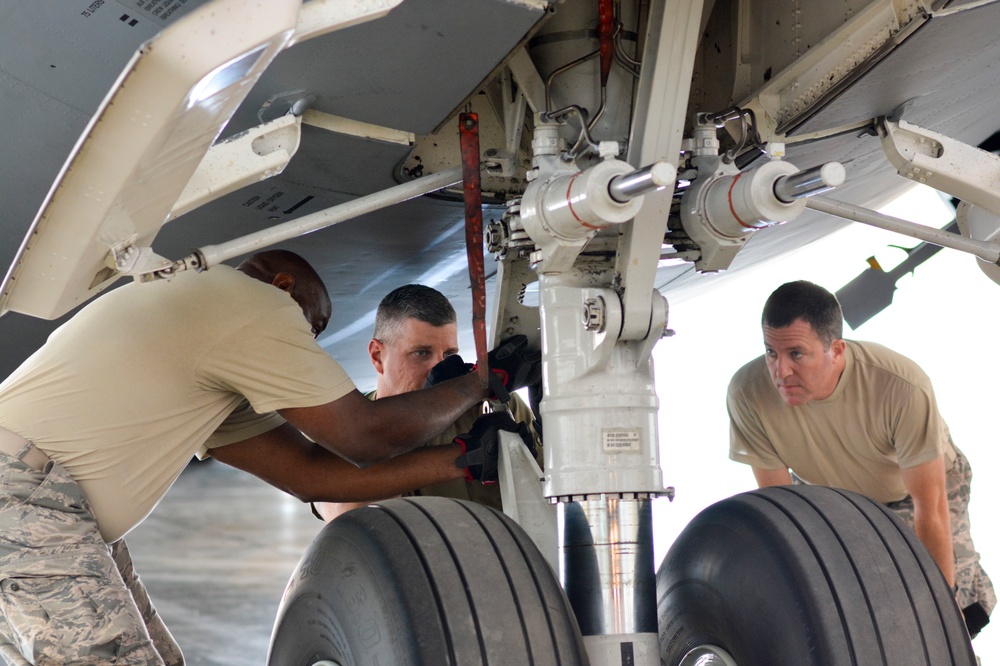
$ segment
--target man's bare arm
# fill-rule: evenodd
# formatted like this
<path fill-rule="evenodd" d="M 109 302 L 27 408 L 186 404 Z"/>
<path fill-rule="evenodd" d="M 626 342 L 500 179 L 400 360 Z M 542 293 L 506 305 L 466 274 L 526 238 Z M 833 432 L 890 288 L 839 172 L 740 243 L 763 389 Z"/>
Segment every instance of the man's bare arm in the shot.
<path fill-rule="evenodd" d="M 488 397 L 489 393 L 481 384 L 475 372 L 446 382 L 430 388 L 372 401 L 356 390 L 335 401 L 314 407 L 282 409 L 278 413 L 313 440 L 333 452 L 359 465 L 372 464 L 410 450 L 428 441 L 451 425 L 469 408 Z"/>
<path fill-rule="evenodd" d="M 423 448 L 362 469 L 309 440 L 288 423 L 273 430 L 240 442 L 212 449 L 210 454 L 219 461 L 248 472 L 303 501 L 366 502 L 389 498 L 414 489 L 452 479 L 465 478 L 465 470 L 455 466 L 454 461 L 461 453 L 460 445 L 439 446 Z"/>
<path fill-rule="evenodd" d="M 945 463 L 944 456 L 911 468 L 901 470 L 903 483 L 914 504 L 914 520 L 917 535 L 937 563 L 949 585 L 955 585 L 954 554 L 947 491 Z"/>
<path fill-rule="evenodd" d="M 792 481 L 790 473 L 787 468 L 781 469 L 765 469 L 753 466 L 752 469 L 759 488 L 771 486 L 791 485 Z"/>

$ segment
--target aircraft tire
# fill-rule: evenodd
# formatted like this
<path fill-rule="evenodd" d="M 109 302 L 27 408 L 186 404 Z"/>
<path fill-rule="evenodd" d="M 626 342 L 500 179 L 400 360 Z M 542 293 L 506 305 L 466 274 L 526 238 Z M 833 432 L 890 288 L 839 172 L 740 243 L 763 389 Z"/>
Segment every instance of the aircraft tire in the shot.
<path fill-rule="evenodd" d="M 575 617 L 553 572 L 530 538 L 511 519 L 489 508 L 469 502 L 433 497 L 395 499 L 353 510 L 325 526 L 308 549 L 292 575 L 277 614 L 268 657 L 269 666 L 313 666 L 324 661 L 339 664 L 404 664 L 434 666 L 485 664 L 566 666 L 586 663 L 585 651 Z"/>
<path fill-rule="evenodd" d="M 666 666 L 676 666 L 689 651 L 700 646 L 721 646 L 737 665 L 792 666 L 846 664 L 917 666 L 950 664 L 974 666 L 976 662 L 962 616 L 937 565 L 914 533 L 884 506 L 853 492 L 816 486 L 784 486 L 743 493 L 709 506 L 694 518 L 674 542 L 656 575 L 661 659 Z"/>

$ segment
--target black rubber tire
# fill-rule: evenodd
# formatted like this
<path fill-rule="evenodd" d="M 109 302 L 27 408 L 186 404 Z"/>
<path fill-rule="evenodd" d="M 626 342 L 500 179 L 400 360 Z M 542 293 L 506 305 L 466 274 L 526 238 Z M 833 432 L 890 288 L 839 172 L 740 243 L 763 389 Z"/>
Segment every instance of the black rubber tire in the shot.
<path fill-rule="evenodd" d="M 739 666 L 826 666 L 855 665 L 942 666 L 950 664 L 974 666 L 976 662 L 962 616 L 938 567 L 913 532 L 885 507 L 856 493 L 816 486 L 771 487 L 734 496 L 710 506 L 693 519 L 671 547 L 656 576 L 661 660 L 665 666 L 675 666 L 692 647 L 711 644 L 724 648 Z"/>
<path fill-rule="evenodd" d="M 452 499 L 426 497 L 391 500 L 351 511 L 324 527 L 294 570 L 277 615 L 267 662 L 271 666 L 309 666 L 326 659 L 342 665 L 365 664 L 428 666 L 491 664 L 554 666 L 588 663 L 577 623 L 562 588 L 535 545 L 515 522 L 488 507 Z"/>

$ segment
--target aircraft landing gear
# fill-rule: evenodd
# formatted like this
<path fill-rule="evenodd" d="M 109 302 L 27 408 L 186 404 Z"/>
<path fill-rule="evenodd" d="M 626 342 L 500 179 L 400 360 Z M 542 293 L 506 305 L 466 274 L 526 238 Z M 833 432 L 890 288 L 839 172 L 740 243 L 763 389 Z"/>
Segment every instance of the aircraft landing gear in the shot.
<path fill-rule="evenodd" d="M 491 509 L 467 502 L 433 497 L 395 499 L 352 511 L 327 525 L 315 539 L 293 573 L 277 615 L 267 662 L 271 666 L 315 666 L 319 664 L 403 664 L 433 666 L 485 664 L 577 666 L 588 662 L 576 620 L 552 570 L 532 542 L 515 522 Z"/>
<path fill-rule="evenodd" d="M 708 658 L 721 660 L 694 663 L 787 666 L 843 664 L 876 664 L 905 666 L 950 664 L 974 666 L 976 662 L 962 616 L 942 575 L 916 536 L 882 505 L 847 491 L 815 486 L 791 486 L 750 491 L 719 502 L 702 511 L 677 538 L 656 575 L 661 655 L 663 664 L 677 664 L 694 650 L 715 648 Z"/>

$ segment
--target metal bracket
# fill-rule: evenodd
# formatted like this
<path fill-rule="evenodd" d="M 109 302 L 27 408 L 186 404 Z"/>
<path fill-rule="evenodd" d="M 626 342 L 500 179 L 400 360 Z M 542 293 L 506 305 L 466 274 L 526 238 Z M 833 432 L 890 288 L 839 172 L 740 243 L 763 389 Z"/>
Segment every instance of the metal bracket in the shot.
<path fill-rule="evenodd" d="M 524 94 L 519 90 L 515 93 L 512 80 L 513 75 L 508 69 L 498 78 L 496 83 L 486 88 L 487 97 L 504 126 L 505 144 L 503 150 L 488 149 L 484 156 L 484 167 L 491 175 L 507 178 L 517 175 L 520 168 L 519 160 L 521 139 L 524 126 L 527 100 Z"/>
<path fill-rule="evenodd" d="M 142 282 L 152 279 L 152 275 L 160 271 L 168 270 L 173 265 L 172 261 L 155 253 L 150 247 L 134 245 L 135 238 L 125 242 L 110 248 L 107 263 L 117 274 L 131 276 Z"/>
<path fill-rule="evenodd" d="M 286 115 L 246 131 L 213 145 L 202 160 L 166 219 L 170 220 L 243 187 L 266 179 L 279 174 L 283 171 L 299 147 L 301 131 L 301 118 L 290 115 Z"/>
<path fill-rule="evenodd" d="M 886 156 L 902 177 L 927 185 L 1000 216 L 1000 157 L 978 148 L 901 120 L 896 122 L 883 118 L 876 124 Z"/>

